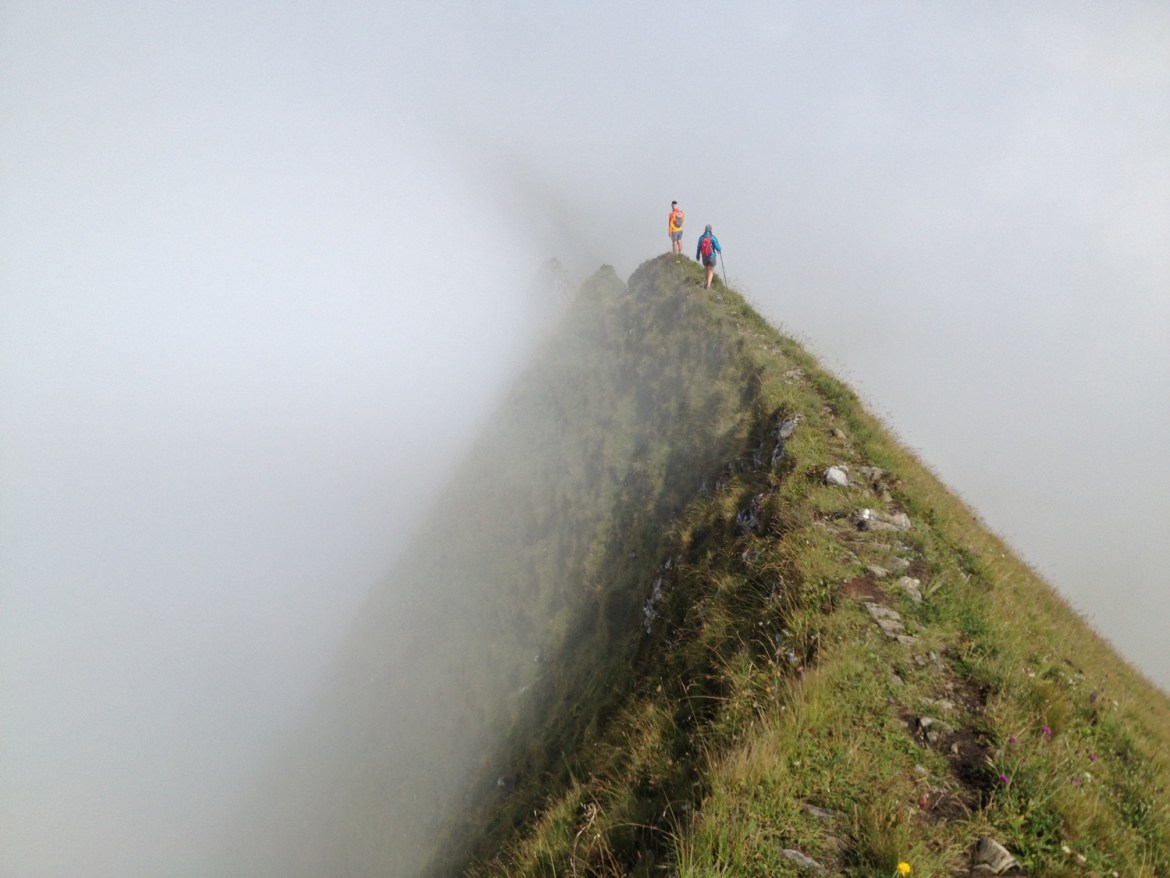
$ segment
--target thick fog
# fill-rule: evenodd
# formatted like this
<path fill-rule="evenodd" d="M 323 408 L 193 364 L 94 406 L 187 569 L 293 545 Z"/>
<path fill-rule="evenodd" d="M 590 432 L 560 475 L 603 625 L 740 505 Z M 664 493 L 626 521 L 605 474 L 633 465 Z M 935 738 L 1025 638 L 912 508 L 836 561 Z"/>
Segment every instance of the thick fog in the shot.
<path fill-rule="evenodd" d="M 630 4 L 6 2 L 0 3 L 0 716 L 0 874 L 18 876 L 206 875 L 210 842 L 333 651 L 367 590 L 381 578 L 527 355 L 538 321 L 526 288 L 545 256 L 559 256 L 578 277 L 607 261 L 624 274 L 665 249 L 670 200 L 687 210 L 686 253 L 706 222 L 721 237 L 727 276 L 774 322 L 804 340 L 1147 676 L 1170 688 L 1164 629 L 1170 610 L 1163 550 L 1170 463 L 1170 8 L 1160 4 Z"/>

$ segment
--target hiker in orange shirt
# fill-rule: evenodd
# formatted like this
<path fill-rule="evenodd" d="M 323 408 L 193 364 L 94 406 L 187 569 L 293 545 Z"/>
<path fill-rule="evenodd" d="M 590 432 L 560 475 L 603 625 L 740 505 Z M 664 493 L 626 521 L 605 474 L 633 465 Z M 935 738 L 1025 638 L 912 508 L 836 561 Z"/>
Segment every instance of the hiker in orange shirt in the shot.
<path fill-rule="evenodd" d="M 671 206 L 671 210 L 668 219 L 668 234 L 672 243 L 672 253 L 676 255 L 682 255 L 681 240 L 683 231 L 684 219 L 684 212 L 677 205 L 677 201 L 672 201 Z"/>

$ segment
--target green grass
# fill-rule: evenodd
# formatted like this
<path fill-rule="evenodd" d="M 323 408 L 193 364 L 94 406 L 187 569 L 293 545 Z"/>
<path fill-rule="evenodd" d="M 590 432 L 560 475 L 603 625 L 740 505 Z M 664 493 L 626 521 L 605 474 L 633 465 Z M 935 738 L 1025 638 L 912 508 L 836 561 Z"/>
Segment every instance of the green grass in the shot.
<path fill-rule="evenodd" d="M 905 861 L 916 876 L 961 874 L 975 840 L 987 834 L 1008 847 L 1032 875 L 1170 875 L 1170 701 L 1129 667 L 862 406 L 857 396 L 722 284 L 704 292 L 696 263 L 665 256 L 643 264 L 626 284 L 605 268 L 585 283 L 558 328 L 478 442 L 387 588 L 375 590 L 305 730 L 277 761 L 255 818 L 240 830 L 267 839 L 270 826 L 292 827 L 281 851 L 296 870 L 332 874 L 342 862 L 354 873 L 492 876 L 777 876 L 802 874 L 785 850 L 813 858 L 831 875 L 890 875 Z M 909 516 L 910 530 L 859 530 L 862 509 Z M 863 599 L 901 613 L 904 643 L 881 632 Z M 830 464 L 849 467 L 851 487 L 827 487 L 822 474 Z M 904 574 L 921 580 L 921 605 L 894 583 Z M 224 874 L 249 874 L 238 854 Z M 798 423 L 781 444 L 777 428 Z"/>
<path fill-rule="evenodd" d="M 557 696 L 574 707 L 532 717 L 522 731 L 529 773 L 515 791 L 479 806 L 466 871 L 471 875 L 798 875 L 801 870 L 781 852 L 797 849 L 837 875 L 892 875 L 903 860 L 919 875 L 951 875 L 962 868 L 977 837 L 988 834 L 1005 844 L 1032 874 L 1170 874 L 1170 708 L 1165 697 L 1134 672 L 864 409 L 857 398 L 790 339 L 777 335 L 730 289 L 702 292 L 693 266 L 664 256 L 641 267 L 625 290 L 593 302 L 611 333 L 601 356 L 619 378 L 597 401 L 633 412 L 635 454 L 621 481 L 622 539 L 612 532 L 598 544 L 591 570 L 597 600 L 609 607 L 576 636 L 559 676 Z M 900 556 L 928 596 L 917 606 L 887 580 L 870 581 L 918 641 L 904 645 L 882 634 L 847 586 Z M 913 527 L 906 532 L 859 532 L 852 516 L 864 507 L 909 514 Z M 796 415 L 802 420 L 776 467 L 771 464 L 778 422 Z M 822 484 L 827 465 L 848 464 L 857 484 L 843 490 Z M 640 612 L 656 577 L 665 586 L 648 636 Z M 855 475 L 865 465 L 887 471 L 879 490 Z M 939 737 L 928 742 L 917 725 L 930 717 Z M 512 816 L 501 825 L 487 816 L 502 809 Z"/>

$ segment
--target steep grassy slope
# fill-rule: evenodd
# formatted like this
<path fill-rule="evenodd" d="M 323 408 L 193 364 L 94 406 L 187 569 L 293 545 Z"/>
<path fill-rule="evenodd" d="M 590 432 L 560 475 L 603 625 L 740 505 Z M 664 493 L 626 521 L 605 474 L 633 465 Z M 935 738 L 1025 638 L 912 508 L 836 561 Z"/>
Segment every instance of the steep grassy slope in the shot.
<path fill-rule="evenodd" d="M 965 874 L 980 837 L 1001 842 L 1030 874 L 1170 875 L 1170 706 L 1072 612 L 795 343 L 776 334 L 731 291 L 703 292 L 694 265 L 663 257 L 639 268 L 626 292 L 601 303 L 611 322 L 596 361 L 636 368 L 606 399 L 641 396 L 657 429 L 631 476 L 641 485 L 644 513 L 615 531 L 631 541 L 640 526 L 652 527 L 635 554 L 611 544 L 582 586 L 622 611 L 560 657 L 548 697 L 560 706 L 513 730 L 515 786 L 508 784 L 483 814 L 471 871 L 478 875 L 665 874 L 696 875 L 891 874 L 904 861 L 918 874 Z M 830 466 L 846 467 L 849 485 L 826 483 Z"/>
<path fill-rule="evenodd" d="M 973 844 L 984 835 L 1002 842 L 1031 874 L 1170 875 L 1170 703 L 1133 672 L 795 343 L 774 332 L 731 290 L 703 291 L 695 263 L 664 256 L 644 264 L 625 285 L 607 268 L 585 283 L 554 336 L 477 445 L 390 583 L 373 596 L 301 734 L 288 745 L 228 854 L 225 874 L 256 875 L 700 875 L 891 874 L 903 860 L 918 874 L 965 874 Z M 847 484 L 826 483 L 830 466 L 839 466 Z"/>
<path fill-rule="evenodd" d="M 225 875 L 414 875 L 444 826 L 454 824 L 453 841 L 438 848 L 437 859 L 452 869 L 462 854 L 463 829 L 448 818 L 513 785 L 519 760 L 509 747 L 499 748 L 532 721 L 541 722 L 548 752 L 575 748 L 582 731 L 562 717 L 577 715 L 579 702 L 599 703 L 622 682 L 593 675 L 596 666 L 579 660 L 625 642 L 641 611 L 643 559 L 658 557 L 669 521 L 733 449 L 716 433 L 739 405 L 708 390 L 739 378 L 720 374 L 736 365 L 707 337 L 704 313 L 684 299 L 656 303 L 672 342 L 693 348 L 694 355 L 646 362 L 629 332 L 634 303 L 613 271 L 605 268 L 584 285 L 553 337 L 469 455 L 402 563 L 365 607 L 336 668 L 307 712 L 302 730 L 286 746 L 229 840 L 224 858 Z M 685 437 L 672 444 L 665 439 L 673 431 Z M 611 356 L 615 343 L 626 353 Z"/>

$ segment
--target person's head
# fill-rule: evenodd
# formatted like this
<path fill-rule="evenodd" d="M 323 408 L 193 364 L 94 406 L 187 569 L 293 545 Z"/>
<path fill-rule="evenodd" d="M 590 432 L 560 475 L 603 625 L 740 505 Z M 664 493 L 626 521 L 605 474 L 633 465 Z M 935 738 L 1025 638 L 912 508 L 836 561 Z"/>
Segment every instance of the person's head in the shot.
<path fill-rule="evenodd" d="M 705 227 L 705 233 L 712 233 L 712 226 L 708 223 Z"/>
<path fill-rule="evenodd" d="M 672 209 L 678 208 L 677 207 L 678 201 L 672 201 L 671 204 Z"/>

